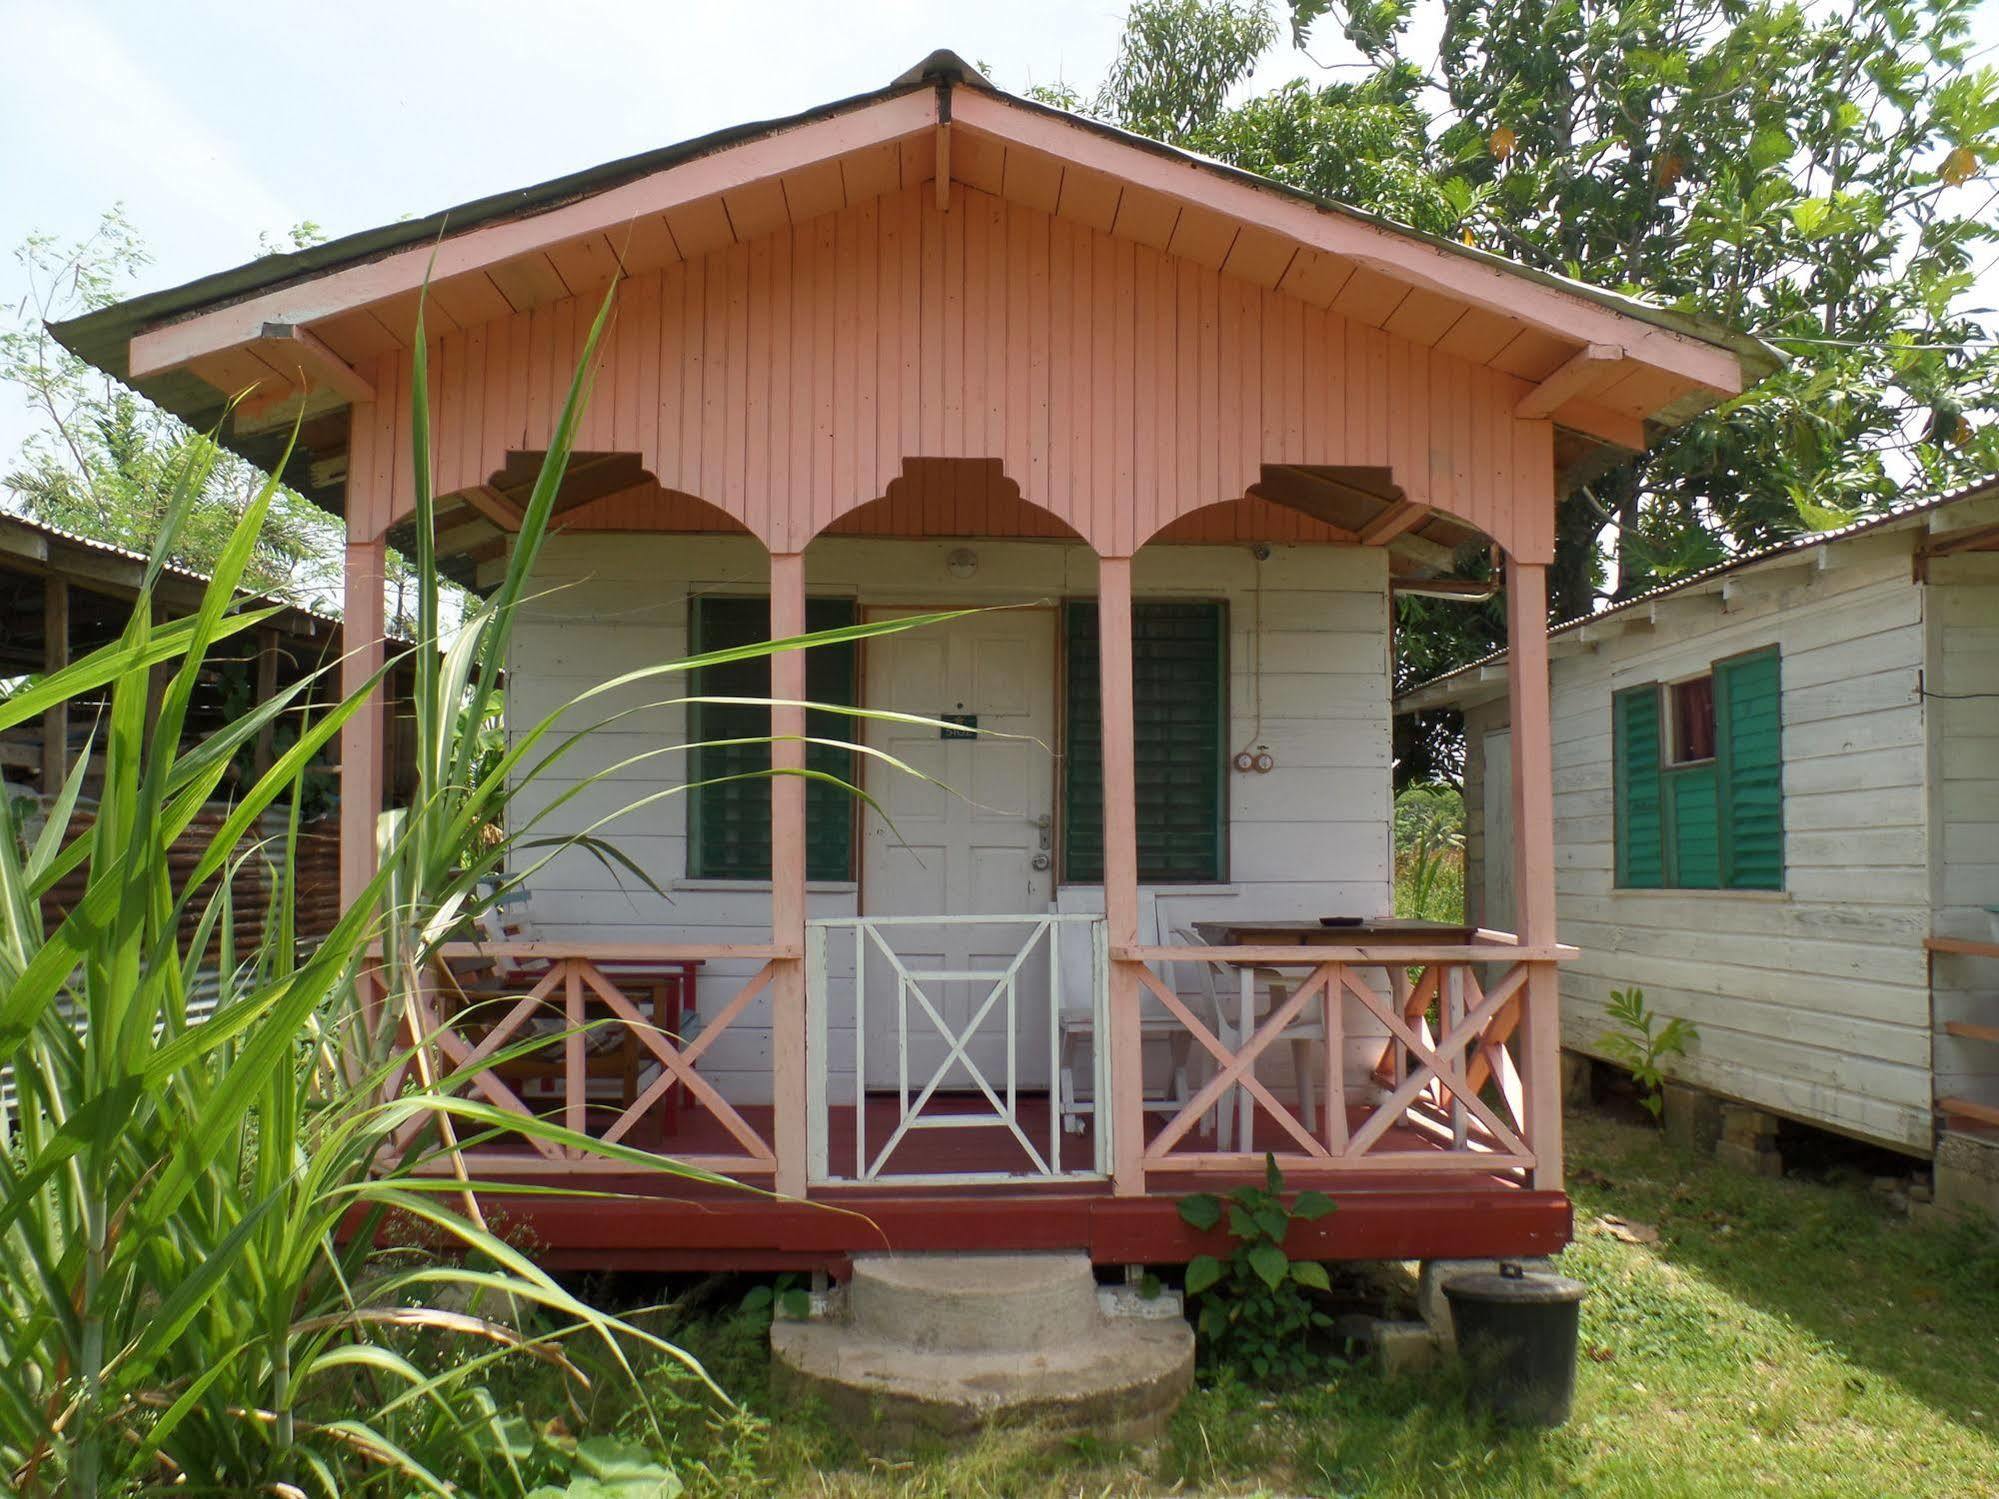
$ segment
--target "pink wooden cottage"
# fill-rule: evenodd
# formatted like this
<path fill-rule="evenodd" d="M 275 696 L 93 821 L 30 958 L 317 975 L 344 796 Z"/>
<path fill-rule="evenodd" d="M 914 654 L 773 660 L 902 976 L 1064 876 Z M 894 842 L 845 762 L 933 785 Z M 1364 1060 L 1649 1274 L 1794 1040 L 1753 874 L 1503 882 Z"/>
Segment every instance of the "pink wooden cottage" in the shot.
<path fill-rule="evenodd" d="M 711 1168 L 777 1195 L 676 1187 L 524 1146 L 483 1159 L 487 1172 L 630 1189 L 630 1197 L 520 1208 L 551 1260 L 590 1265 L 820 1266 L 869 1247 L 1086 1247 L 1101 1261 L 1174 1261 L 1196 1250 L 1175 1198 L 1259 1170 L 1264 1152 L 1340 1201 L 1301 1251 L 1356 1258 L 1535 1252 L 1566 1239 L 1559 1102 L 1544 585 L 1560 488 L 1768 371 L 1768 352 L 1719 329 L 1411 231 L 1001 91 L 944 52 L 876 92 L 247 267 L 113 308 L 58 330 L 71 347 L 198 424 L 255 382 L 227 440 L 266 461 L 303 406 L 305 440 L 288 478 L 347 520 L 348 681 L 364 682 L 380 655 L 384 556 L 412 515 L 408 385 L 417 297 L 428 273 L 440 551 L 473 587 L 493 581 L 602 289 L 623 283 L 541 589 L 519 625 L 508 695 L 524 722 L 617 673 L 706 647 L 946 606 L 1001 605 L 944 625 L 706 674 L 704 693 L 853 704 L 923 716 L 921 726 L 629 697 L 629 714 L 592 736 L 583 772 L 616 769 L 543 827 L 572 828 L 650 796 L 606 832 L 667 891 L 664 899 L 579 854 L 542 869 L 486 954 L 559 1015 L 611 1018 L 613 1047 L 572 1041 L 541 1074 L 482 1072 L 486 1095 Z M 1504 551 L 1512 652 L 1518 933 L 1394 924 L 1389 828 L 1391 598 L 1403 587 L 1451 592 L 1455 557 L 1488 544 Z M 379 704 L 343 740 L 344 879 L 367 875 L 382 792 Z M 859 777 L 882 810 L 800 778 L 721 780 L 768 757 Z M 852 735 L 931 774 L 949 793 L 841 746 Z M 647 755 L 649 750 L 766 731 L 781 744 Z"/>

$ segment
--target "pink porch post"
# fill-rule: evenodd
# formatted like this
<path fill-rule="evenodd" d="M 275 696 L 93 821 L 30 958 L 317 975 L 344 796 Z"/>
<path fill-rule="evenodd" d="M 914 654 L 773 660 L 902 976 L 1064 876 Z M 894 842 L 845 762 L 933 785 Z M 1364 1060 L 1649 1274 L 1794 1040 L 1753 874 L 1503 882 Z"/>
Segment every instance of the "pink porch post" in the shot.
<path fill-rule="evenodd" d="M 1105 902 L 1109 945 L 1113 954 L 1138 942 L 1138 873 L 1135 820 L 1135 767 L 1131 619 L 1131 557 L 1103 556 L 1099 558 L 1099 634 Z M 1138 976 L 1129 962 L 1110 964 L 1109 1013 L 1113 1188 L 1118 1196 L 1144 1195 L 1143 1060 Z"/>
<path fill-rule="evenodd" d="M 773 1128 L 777 1192 L 790 1196 L 804 1196 L 807 1161 L 807 1015 L 803 956 L 806 912 L 806 782 L 796 774 L 778 774 L 771 781 L 772 944 L 791 953 L 774 961 L 771 987 Z M 805 631 L 806 595 L 803 553 L 785 552 L 771 555 L 770 629 L 773 640 L 799 635 Z M 805 766 L 805 715 L 802 707 L 782 706 L 771 709 L 773 770 L 796 771 Z M 793 703 L 803 702 L 806 691 L 805 656 L 795 649 L 771 657 L 771 697 Z"/>
<path fill-rule="evenodd" d="M 1546 949 L 1556 943 L 1551 722 L 1548 663 L 1546 565 L 1507 558 L 1506 583 L 1511 674 L 1515 884 L 1518 936 L 1522 946 Z M 1559 1072 L 1558 970 L 1553 962 L 1531 961 L 1528 966 L 1522 1016 L 1527 1139 L 1536 1157 L 1531 1183 L 1536 1189 L 1560 1190 L 1563 1176 Z"/>
<path fill-rule="evenodd" d="M 340 896 L 343 909 L 357 901 L 376 870 L 376 827 L 382 804 L 385 714 L 383 690 L 377 689 L 341 728 L 340 861 Z M 357 540 L 350 531 L 344 563 L 344 652 L 339 673 L 343 698 L 361 691 L 384 661 L 384 598 L 386 546 L 382 535 Z"/>

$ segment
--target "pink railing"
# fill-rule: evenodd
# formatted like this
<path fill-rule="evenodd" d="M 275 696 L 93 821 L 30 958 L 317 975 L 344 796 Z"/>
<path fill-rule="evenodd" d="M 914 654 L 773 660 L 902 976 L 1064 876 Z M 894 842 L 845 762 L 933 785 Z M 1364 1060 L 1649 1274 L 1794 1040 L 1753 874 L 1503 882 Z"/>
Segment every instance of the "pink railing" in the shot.
<path fill-rule="evenodd" d="M 1144 1172 L 1253 1171 L 1271 1151 L 1286 1170 L 1449 1172 L 1533 1176 L 1541 1163 L 1536 1130 L 1559 1137 L 1548 1112 L 1558 1096 L 1558 1064 L 1552 1044 L 1521 1057 L 1530 1004 L 1554 1002 L 1554 964 L 1572 949 L 1529 950 L 1497 933 L 1481 933 L 1474 943 L 1432 947 L 1133 947 L 1114 953 L 1142 985 L 1143 996 L 1184 1026 L 1213 1071 L 1182 1107 L 1146 1138 L 1141 1160 Z M 1232 1051 L 1158 967 L 1208 962 L 1269 980 L 1270 1004 Z M 1257 1061 L 1305 1026 L 1321 1047 L 1322 1071 L 1312 1080 L 1323 1101 L 1313 1128 L 1255 1072 Z M 1348 1017 L 1362 1020 L 1381 1047 L 1364 1084 L 1350 1080 Z M 1239 1106 L 1244 1129 L 1226 1150 L 1213 1142 L 1219 1110 Z M 1120 1115 L 1120 1128 L 1143 1129 L 1142 1119 Z M 1488 986 L 1480 970 L 1498 972 Z"/>

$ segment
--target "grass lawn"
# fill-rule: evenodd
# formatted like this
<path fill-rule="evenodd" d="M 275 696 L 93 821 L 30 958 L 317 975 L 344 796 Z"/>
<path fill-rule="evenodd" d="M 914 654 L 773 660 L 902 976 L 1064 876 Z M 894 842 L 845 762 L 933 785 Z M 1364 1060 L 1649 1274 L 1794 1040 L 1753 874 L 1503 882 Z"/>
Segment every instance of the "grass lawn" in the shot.
<path fill-rule="evenodd" d="M 1166 1444 L 1143 1452 L 1071 1444 L 1053 1450 L 1003 1435 L 968 1453 L 926 1455 L 901 1464 L 872 1463 L 809 1412 L 770 1409 L 760 1331 L 744 1316 L 705 1321 L 684 1332 L 749 1414 L 719 1421 L 689 1402 L 675 1416 L 683 1470 L 695 1492 L 828 1496 L 1264 1494 L 1357 1495 L 1999 1495 L 1999 1244 L 1973 1231 L 1913 1228 L 1855 1182 L 1767 1182 L 1674 1152 L 1649 1127 L 1587 1117 L 1571 1121 L 1568 1147 L 1579 1232 L 1561 1267 L 1593 1288 L 1584 1306 L 1577 1414 L 1568 1428 L 1546 1435 L 1509 1434 L 1465 1420 L 1451 1373 L 1386 1381 L 1365 1370 L 1335 1370 L 1321 1386 L 1277 1396 L 1229 1385 L 1201 1390 L 1183 1408 Z M 1657 1243 L 1626 1243 L 1605 1220 L 1609 1215 L 1658 1228 Z"/>

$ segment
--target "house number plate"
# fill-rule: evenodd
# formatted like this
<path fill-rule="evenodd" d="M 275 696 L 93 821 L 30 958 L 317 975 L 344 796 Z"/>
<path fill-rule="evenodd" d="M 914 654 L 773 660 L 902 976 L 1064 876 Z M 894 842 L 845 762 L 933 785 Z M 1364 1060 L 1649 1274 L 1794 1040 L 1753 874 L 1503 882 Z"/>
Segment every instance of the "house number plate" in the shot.
<path fill-rule="evenodd" d="M 938 716 L 946 723 L 955 727 L 940 728 L 940 739 L 974 739 L 978 737 L 978 715 L 965 713 L 943 713 Z"/>

